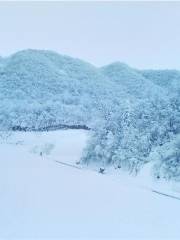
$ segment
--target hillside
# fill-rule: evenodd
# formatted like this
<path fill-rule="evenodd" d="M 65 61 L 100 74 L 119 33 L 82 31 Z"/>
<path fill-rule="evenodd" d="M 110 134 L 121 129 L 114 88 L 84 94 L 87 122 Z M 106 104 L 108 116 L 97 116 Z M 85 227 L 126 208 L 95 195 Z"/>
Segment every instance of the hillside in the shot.
<path fill-rule="evenodd" d="M 66 56 L 60 55 L 54 52 L 38 50 L 23 50 L 1 61 L 0 74 L 0 117 L 0 128 L 29 129 L 43 129 L 50 126 L 71 125 L 80 125 L 90 127 L 94 122 L 93 116 L 100 117 L 104 117 L 110 111 L 118 106 L 120 108 L 127 108 L 146 98 L 151 98 L 151 100 L 156 101 L 156 98 L 165 100 L 165 91 L 164 91 L 146 79 L 131 68 L 124 64 L 116 63 L 99 69 L 90 64 L 83 61 Z"/>
<path fill-rule="evenodd" d="M 109 65 L 105 66 L 101 68 L 101 72 L 106 76 L 111 79 L 111 81 L 116 83 L 116 84 L 124 87 L 126 91 L 133 95 L 137 98 L 141 99 L 150 98 L 148 99 L 162 98 L 167 94 L 165 90 L 158 86 L 152 83 L 151 79 L 146 78 L 146 75 L 145 77 L 139 72 L 137 70 L 130 67 L 126 64 L 118 62 L 116 62 Z"/>
<path fill-rule="evenodd" d="M 3 67 L 0 68 L 0 112 L 1 119 L 0 124 L 0 128 L 12 128 L 18 126 L 22 128 L 33 129 L 37 129 L 48 126 L 67 125 L 85 125 L 90 126 L 92 121 L 93 116 L 98 114 L 100 107 L 103 111 L 103 102 L 107 106 L 121 98 L 125 99 L 126 97 L 130 98 L 126 92 L 122 91 L 120 87 L 117 89 L 116 85 L 110 82 L 109 79 L 100 73 L 97 68 L 88 63 L 49 51 L 26 50 L 17 53 L 4 60 Z"/>
<path fill-rule="evenodd" d="M 166 88 L 155 83 L 145 75 L 125 64 L 119 63 L 115 63 L 99 68 L 81 60 L 58 54 L 50 51 L 36 50 L 25 50 L 16 53 L 1 61 L 0 74 L 0 130 L 15 130 L 38 131 L 65 128 L 77 128 L 92 129 L 92 138 L 90 139 L 82 157 L 82 163 L 94 164 L 98 164 L 102 166 L 112 165 L 116 167 L 121 167 L 129 171 L 137 173 L 149 160 L 150 153 L 156 148 L 165 144 L 173 139 L 176 134 L 180 133 L 180 113 L 179 104 L 172 101 Z M 173 158 L 175 162 L 177 162 L 177 158 Z"/>
<path fill-rule="evenodd" d="M 128 66 L 128 65 L 117 62 L 101 68 L 100 71 L 114 83 L 126 92 L 135 98 L 134 104 L 130 104 L 126 103 L 127 109 L 121 109 L 117 106 L 114 106 L 114 111 L 105 123 L 98 130 L 92 137 L 89 144 L 85 150 L 82 158 L 82 162 L 94 165 L 99 165 L 104 168 L 112 165 L 116 168 L 122 168 L 136 174 L 150 161 L 154 162 L 154 175 L 159 178 L 160 177 L 168 179 L 173 178 L 179 181 L 179 174 L 180 170 L 179 165 L 179 156 L 180 149 L 177 149 L 173 144 L 171 150 L 172 154 L 162 150 L 164 150 L 164 144 L 169 144 L 176 136 L 180 131 L 180 106 L 176 98 L 172 97 L 168 89 L 151 81 L 152 80 L 143 76 L 141 72 Z M 162 148 L 160 155 L 156 155 L 156 159 L 151 159 L 151 153 L 156 151 L 158 148 Z M 169 170 L 172 166 L 173 170 Z"/>
<path fill-rule="evenodd" d="M 180 71 L 174 70 L 143 70 L 141 71 L 140 71 L 143 76 L 154 83 L 162 87 L 172 94 L 174 93 L 179 95 L 180 93 Z"/>

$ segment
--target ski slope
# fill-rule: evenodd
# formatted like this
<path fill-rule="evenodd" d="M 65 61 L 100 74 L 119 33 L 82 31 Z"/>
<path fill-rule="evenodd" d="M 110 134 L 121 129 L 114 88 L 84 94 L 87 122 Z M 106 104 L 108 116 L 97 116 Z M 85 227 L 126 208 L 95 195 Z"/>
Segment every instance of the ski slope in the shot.
<path fill-rule="evenodd" d="M 55 160 L 74 165 L 79 160 L 88 137 L 88 131 L 78 130 L 63 130 L 58 131 L 35 133 L 29 132 L 18 132 L 14 133 L 9 136 L 3 136 L 0 141 L 0 239 L 8 238 L 15 239 L 32 239 L 39 238 L 43 239 L 62 238 L 80 238 L 85 239 L 94 238 L 98 239 L 102 238 L 135 239 L 180 239 L 180 223 L 179 219 L 180 207 L 180 201 L 169 197 L 154 193 L 150 190 L 156 186 L 158 190 L 165 191 L 164 184 L 152 183 L 148 176 L 148 169 L 144 170 L 140 176 L 136 178 L 120 172 L 111 169 L 105 174 L 100 174 L 87 168 L 79 169 L 57 163 Z M 177 184 L 173 186 L 177 196 L 180 188 Z"/>

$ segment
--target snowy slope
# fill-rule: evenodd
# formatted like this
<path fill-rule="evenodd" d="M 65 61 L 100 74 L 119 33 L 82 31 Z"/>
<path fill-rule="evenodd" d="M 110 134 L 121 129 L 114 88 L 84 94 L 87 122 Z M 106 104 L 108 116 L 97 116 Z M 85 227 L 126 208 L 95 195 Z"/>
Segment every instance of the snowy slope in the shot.
<path fill-rule="evenodd" d="M 38 129 L 51 126 L 64 125 L 84 125 L 91 126 L 92 121 L 94 124 L 94 114 L 98 119 L 98 115 L 105 114 L 104 109 L 109 111 L 114 108 L 124 106 L 124 108 L 129 108 L 129 104 L 133 102 L 138 102 L 139 99 L 150 98 L 156 101 L 156 98 L 165 101 L 166 97 L 165 90 L 145 78 L 135 70 L 124 64 L 116 63 L 106 66 L 100 69 L 84 61 L 55 53 L 51 51 L 35 50 L 25 50 L 16 53 L 7 58 L 3 59 L 0 69 L 0 125 L 1 129 L 7 128 L 18 127 L 26 129 Z"/>
<path fill-rule="evenodd" d="M 112 105 L 112 101 L 117 102 L 120 98 L 125 99 L 129 95 L 108 80 L 104 75 L 100 73 L 98 69 L 90 64 L 83 61 L 49 51 L 31 50 L 24 50 L 17 53 L 4 60 L 3 68 L 1 68 L 0 73 L 0 125 L 1 129 L 12 127 L 20 126 L 21 128 L 36 129 L 49 126 L 55 126 L 63 124 L 70 125 L 85 125 L 90 126 L 94 115 L 98 116 L 99 109 L 102 102 L 107 106 Z"/>
<path fill-rule="evenodd" d="M 165 89 L 149 80 L 136 70 L 122 63 L 115 63 L 102 68 L 98 68 L 84 61 L 66 56 L 60 55 L 54 52 L 39 50 L 25 50 L 16 53 L 9 57 L 2 60 L 2 65 L 0 68 L 0 130 L 5 130 L 9 129 L 18 130 L 36 130 L 59 129 L 65 127 L 88 129 L 90 128 L 94 130 L 94 137 L 88 144 L 86 154 L 82 159 L 83 162 L 97 162 L 101 165 L 117 165 L 129 171 L 138 171 L 144 164 L 148 162 L 148 157 L 154 147 L 164 144 L 172 139 L 174 134 L 180 133 L 180 111 L 178 101 L 172 102 Z"/>
<path fill-rule="evenodd" d="M 98 239 L 103 238 L 110 239 L 114 238 L 123 239 L 180 239 L 180 234 L 179 230 L 180 224 L 179 219 L 180 205 L 180 201 L 157 194 L 139 186 L 145 185 L 146 179 L 136 182 L 134 177 L 131 181 L 130 177 L 124 176 L 120 178 L 108 174 L 102 175 L 86 169 L 81 170 L 61 165 L 53 161 L 54 157 L 66 162 L 73 162 L 80 158 L 81 153 L 88 136 L 86 132 L 74 130 L 75 131 L 57 131 L 45 133 L 17 133 L 9 138 L 0 143 L 0 149 L 1 154 L 0 163 L 0 238 L 22 239 L 29 238 L 33 239 L 38 238 L 46 239 L 59 238 L 80 238 L 85 239 L 94 238 Z M 41 149 L 48 149 L 48 146 L 53 143 L 54 147 L 49 152 L 44 150 L 42 158 L 38 152 Z"/>
<path fill-rule="evenodd" d="M 122 85 L 129 93 L 133 95 L 137 98 L 143 99 L 148 98 L 152 99 L 153 98 L 162 98 L 166 96 L 166 92 L 160 87 L 154 84 L 148 79 L 145 78 L 142 74 L 137 72 L 138 71 L 134 69 L 123 63 L 117 62 L 110 64 L 101 68 L 102 73 L 108 77 L 114 82 L 118 85 Z"/>
<path fill-rule="evenodd" d="M 180 111 L 178 99 L 172 99 L 169 94 L 169 91 L 164 87 L 154 83 L 149 79 L 143 76 L 141 72 L 134 69 L 125 64 L 118 62 L 100 68 L 100 71 L 114 83 L 124 91 L 135 98 L 133 105 L 131 101 L 128 105 L 128 97 L 125 110 L 119 107 L 113 106 L 113 110 L 111 116 L 108 116 L 108 121 L 104 124 L 100 125 L 98 132 L 95 132 L 83 158 L 83 162 L 94 163 L 99 163 L 99 165 L 114 165 L 129 171 L 138 172 L 145 163 L 149 162 L 148 156 L 157 146 L 161 146 L 172 139 L 174 134 L 178 134 L 180 131 Z M 176 160 L 176 169 L 174 172 L 174 177 L 179 174 L 179 161 L 179 156 Z M 161 161 L 166 160 L 162 157 Z"/>
<path fill-rule="evenodd" d="M 180 94 L 180 71 L 174 70 L 142 70 L 141 73 L 144 77 L 150 80 L 154 83 L 166 89 L 172 94 L 172 93 L 176 93 Z"/>

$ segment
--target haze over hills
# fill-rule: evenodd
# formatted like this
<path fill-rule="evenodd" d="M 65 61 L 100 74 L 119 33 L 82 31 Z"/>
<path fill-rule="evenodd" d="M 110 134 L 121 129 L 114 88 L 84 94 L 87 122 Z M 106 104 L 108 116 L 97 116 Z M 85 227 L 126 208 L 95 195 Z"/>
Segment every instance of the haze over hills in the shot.
<path fill-rule="evenodd" d="M 180 113 L 179 104 L 172 101 L 169 91 L 168 85 L 160 82 L 161 77 L 155 72 L 141 71 L 134 69 L 123 63 L 115 63 L 99 68 L 81 60 L 58 54 L 52 51 L 36 50 L 25 50 L 16 53 L 9 57 L 0 60 L 0 130 L 7 130 L 17 129 L 22 130 L 46 130 L 51 128 L 74 127 L 91 128 L 93 133 L 92 137 L 84 152 L 82 159 L 83 163 L 95 163 L 101 165 L 114 165 L 128 170 L 137 172 L 146 163 L 150 161 L 149 156 L 158 146 L 162 146 L 176 137 L 180 132 Z M 168 74 L 168 81 L 172 78 L 172 86 L 174 86 L 174 80 L 178 86 L 178 74 Z M 176 165 L 179 158 L 173 157 L 172 163 Z M 165 80 L 166 73 L 162 72 L 162 81 L 168 82 Z M 162 161 L 166 162 L 162 156 Z M 175 170 L 179 171 L 178 166 Z M 175 173 L 173 172 L 170 177 Z"/>

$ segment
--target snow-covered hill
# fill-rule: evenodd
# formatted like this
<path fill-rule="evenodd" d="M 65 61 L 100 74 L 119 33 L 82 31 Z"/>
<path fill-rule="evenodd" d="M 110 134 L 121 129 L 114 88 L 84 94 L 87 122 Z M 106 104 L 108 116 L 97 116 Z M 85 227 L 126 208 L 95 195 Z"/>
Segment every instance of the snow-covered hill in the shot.
<path fill-rule="evenodd" d="M 88 138 L 87 131 L 73 130 L 68 131 L 57 131 L 42 133 L 16 132 L 8 137 L 4 135 L 4 141 L 0 143 L 0 239 L 50 239 L 54 238 L 63 239 L 67 238 L 96 239 L 110 239 L 114 238 L 121 239 L 180 239 L 180 234 L 179 230 L 180 224 L 179 219 L 180 201 L 151 191 L 152 183 L 150 183 L 148 174 L 136 178 L 130 177 L 122 172 L 114 174 L 107 173 L 103 175 L 87 169 L 82 170 L 62 165 L 54 161 L 54 159 L 68 163 L 74 164 L 80 157 L 84 146 Z M 178 190 L 179 184 L 172 185 L 175 192 L 167 189 L 167 185 L 155 183 L 156 190 L 177 196 L 179 196 Z M 43 152 L 42 157 L 39 152 Z"/>
<path fill-rule="evenodd" d="M 178 182 L 180 178 L 180 106 L 178 95 L 179 80 L 177 72 L 157 72 L 139 71 L 121 63 L 115 63 L 101 68 L 97 68 L 83 61 L 49 51 L 29 50 L 24 50 L 9 57 L 0 59 L 0 238 L 51 238 L 80 237 L 84 239 L 90 237 L 128 238 L 133 239 L 152 238 L 156 239 L 165 238 L 179 238 L 180 187 Z M 72 128 L 83 128 L 89 130 L 56 130 L 63 127 Z M 123 170 L 126 170 L 134 175 L 139 174 L 135 179 Z M 99 167 L 105 170 L 105 174 L 98 174 Z M 163 182 L 163 178 L 172 182 Z M 52 129 L 57 131 L 42 131 Z M 25 131 L 11 131 L 13 130 L 27 130 Z"/>
<path fill-rule="evenodd" d="M 37 129 L 48 126 L 67 125 L 85 125 L 90 126 L 94 115 L 96 115 L 103 101 L 107 105 L 113 101 L 117 101 L 116 98 L 125 97 L 128 95 L 119 88 L 117 89 L 114 84 L 109 81 L 97 68 L 88 63 L 49 51 L 31 50 L 25 50 L 15 54 L 4 60 L 4 64 L 0 71 L 0 114 L 1 118 L 0 125 L 1 128 L 8 127 L 10 128 L 18 126 L 22 128 L 33 129 Z"/>
<path fill-rule="evenodd" d="M 93 135 L 87 146 L 82 158 L 82 163 L 98 163 L 101 165 L 111 165 L 121 167 L 129 171 L 138 172 L 144 164 L 148 162 L 150 153 L 157 147 L 165 144 L 173 139 L 175 134 L 180 133 L 180 110 L 178 102 L 170 97 L 166 88 L 155 83 L 141 72 L 121 63 L 115 63 L 102 68 L 98 68 L 84 61 L 66 56 L 60 55 L 54 52 L 39 50 L 25 50 L 16 53 L 9 57 L 1 59 L 0 76 L 0 130 L 37 130 L 57 129 L 62 127 L 92 129 Z"/>
<path fill-rule="evenodd" d="M 117 62 L 116 62 L 109 65 L 102 67 L 101 69 L 104 75 L 108 76 L 114 83 L 115 81 L 117 85 L 121 85 L 125 87 L 126 91 L 133 95 L 137 98 L 143 99 L 147 98 L 151 98 L 151 100 L 157 98 L 163 98 L 167 94 L 165 90 L 153 84 L 150 80 L 146 78 L 140 73 L 136 70 L 123 63 Z"/>
<path fill-rule="evenodd" d="M 101 68 L 100 71 L 120 88 L 135 98 L 134 104 L 126 102 L 126 108 L 124 109 L 114 105 L 114 110 L 102 127 L 99 126 L 99 130 L 93 136 L 83 155 L 83 162 L 94 164 L 98 162 L 101 166 L 113 165 L 113 166 L 137 173 L 145 164 L 152 160 L 149 156 L 158 146 L 162 146 L 173 139 L 176 134 L 180 133 L 180 105 L 177 100 L 169 94 L 169 90 L 160 85 L 154 83 L 149 79 L 143 76 L 141 72 L 134 69 L 125 64 L 117 62 Z M 160 158 L 156 159 L 160 163 L 166 162 L 167 166 L 163 174 L 156 171 L 157 177 L 170 178 L 173 177 L 179 180 L 179 149 L 176 157 L 170 158 L 174 167 L 174 172 L 168 173 L 168 169 L 170 162 L 166 158 L 166 153 L 162 154 Z M 177 150 L 173 149 L 174 153 Z"/>
<path fill-rule="evenodd" d="M 30 129 L 32 128 L 37 129 L 41 127 L 45 127 L 50 125 L 67 124 L 83 124 L 89 120 L 89 112 L 92 108 L 92 104 L 95 92 L 93 88 L 99 88 L 98 84 L 101 79 L 94 67 L 79 60 L 69 58 L 65 56 L 61 56 L 55 53 L 43 51 L 28 50 L 19 52 L 6 59 L 6 62 L 0 74 L 0 87 L 1 91 L 0 96 L 1 102 L 0 106 L 1 116 L 1 126 L 14 127 L 18 126 Z M 89 101 L 89 95 L 91 95 L 92 101 Z"/>
<path fill-rule="evenodd" d="M 144 77 L 148 79 L 154 83 L 166 89 L 168 89 L 166 90 L 172 94 L 175 93 L 180 94 L 180 71 L 174 70 L 142 70 L 141 73 Z"/>
<path fill-rule="evenodd" d="M 15 128 L 34 129 L 45 128 L 49 126 L 66 125 L 84 125 L 91 126 L 91 123 L 94 122 L 94 115 L 104 115 L 108 111 L 119 106 L 127 107 L 140 99 L 151 97 L 156 98 L 165 99 L 163 91 L 164 90 L 149 81 L 129 67 L 124 64 L 113 64 L 99 69 L 86 62 L 66 56 L 60 55 L 54 52 L 38 50 L 23 50 L 3 60 L 0 69 L 0 128 Z"/>

